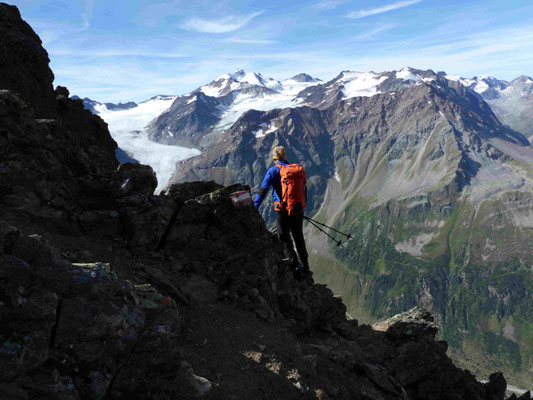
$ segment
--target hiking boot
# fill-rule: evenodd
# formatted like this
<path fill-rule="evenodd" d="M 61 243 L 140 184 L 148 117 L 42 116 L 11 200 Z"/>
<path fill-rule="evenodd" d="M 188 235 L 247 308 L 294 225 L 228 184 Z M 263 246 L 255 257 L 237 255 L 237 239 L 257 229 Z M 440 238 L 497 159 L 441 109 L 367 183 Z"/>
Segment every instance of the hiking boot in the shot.
<path fill-rule="evenodd" d="M 303 268 L 303 266 L 299 265 L 293 269 L 293 275 L 296 280 L 300 281 L 304 280 L 305 276 Z"/>
<path fill-rule="evenodd" d="M 314 281 L 312 278 L 313 274 L 312 272 L 307 265 L 302 265 L 301 268 L 303 279 L 301 279 L 313 285 Z"/>
<path fill-rule="evenodd" d="M 308 266 L 300 265 L 297 266 L 297 267 L 293 269 L 293 274 L 296 280 L 301 281 L 305 281 L 311 284 L 315 282 L 311 279 L 313 274 L 310 270 Z"/>
<path fill-rule="evenodd" d="M 313 274 L 310 270 L 309 266 L 307 263 L 303 263 L 299 265 L 302 271 L 305 276 L 312 276 Z"/>

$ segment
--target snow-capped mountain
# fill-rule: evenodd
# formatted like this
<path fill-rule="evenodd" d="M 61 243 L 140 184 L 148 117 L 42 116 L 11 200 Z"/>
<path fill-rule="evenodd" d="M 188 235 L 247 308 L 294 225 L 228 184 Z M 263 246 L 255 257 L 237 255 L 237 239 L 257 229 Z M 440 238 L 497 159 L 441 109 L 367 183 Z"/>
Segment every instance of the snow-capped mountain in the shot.
<path fill-rule="evenodd" d="M 411 68 L 404 68 L 399 71 L 383 72 L 379 73 L 372 72 L 342 71 L 337 77 L 325 83 L 310 87 L 298 94 L 298 99 L 302 104 L 314 107 L 323 108 L 329 107 L 336 102 L 342 100 L 355 97 L 370 97 L 380 93 L 400 90 L 414 84 L 420 84 L 434 80 L 437 76 L 432 70 L 424 71 Z"/>
<path fill-rule="evenodd" d="M 503 81 L 489 76 L 466 78 L 448 75 L 443 72 L 425 71 L 412 68 L 404 68 L 398 71 L 369 72 L 344 71 L 327 83 L 303 73 L 281 81 L 264 76 L 256 72 L 248 72 L 240 69 L 233 73 L 222 74 L 211 82 L 187 94 L 180 96 L 156 96 L 138 105 L 132 102 L 115 104 L 95 102 L 89 99 L 83 99 L 85 107 L 98 114 L 109 124 L 112 135 L 126 153 L 141 162 L 149 164 L 156 170 L 162 188 L 173 171 L 176 162 L 199 152 L 190 148 L 205 149 L 249 110 L 268 111 L 273 109 L 303 106 L 325 109 L 340 101 L 357 97 L 370 97 L 387 92 L 392 96 L 412 86 L 427 85 L 438 85 L 435 81 L 441 78 L 457 82 L 466 87 L 469 92 L 485 100 L 500 120 L 528 137 L 533 134 L 533 80 L 528 77 L 520 77 L 510 82 Z M 274 132 L 274 127 L 269 125 L 255 129 L 260 137 Z"/>
<path fill-rule="evenodd" d="M 297 95 L 303 90 L 312 86 L 320 84 L 320 80 L 305 74 L 300 74 L 283 81 L 267 78 L 259 73 L 238 70 L 232 74 L 224 74 L 218 77 L 210 83 L 201 87 L 189 94 L 178 98 L 169 110 L 155 119 L 149 126 L 149 134 L 152 139 L 163 143 L 204 147 L 208 145 L 215 137 L 230 127 L 245 112 L 251 109 L 266 111 L 276 108 L 294 107 L 302 104 Z"/>
<path fill-rule="evenodd" d="M 493 111 L 502 122 L 517 131 L 531 138 L 533 135 L 533 78 L 526 76 L 521 76 L 509 82 L 489 76 L 476 77 L 469 79 L 462 78 L 458 76 L 445 76 L 449 79 L 459 82 L 482 97 L 491 107 Z"/>
<path fill-rule="evenodd" d="M 508 87 L 509 83 L 505 81 L 496 79 L 496 78 L 487 75 L 485 76 L 469 78 L 463 78 L 459 76 L 450 76 L 446 75 L 445 77 L 450 80 L 457 81 L 464 85 L 466 87 L 481 95 L 485 100 L 495 98 L 500 96 L 500 93 Z"/>
<path fill-rule="evenodd" d="M 222 74 L 210 83 L 201 87 L 196 90 L 202 92 L 208 96 L 213 97 L 221 97 L 226 95 L 235 90 L 243 90 L 251 87 L 255 87 L 267 89 L 274 91 L 281 89 L 281 83 L 271 78 L 265 78 L 259 73 L 254 72 L 250 73 L 240 69 L 238 69 L 235 73 L 229 74 Z M 268 90 L 264 91 L 268 93 Z"/>

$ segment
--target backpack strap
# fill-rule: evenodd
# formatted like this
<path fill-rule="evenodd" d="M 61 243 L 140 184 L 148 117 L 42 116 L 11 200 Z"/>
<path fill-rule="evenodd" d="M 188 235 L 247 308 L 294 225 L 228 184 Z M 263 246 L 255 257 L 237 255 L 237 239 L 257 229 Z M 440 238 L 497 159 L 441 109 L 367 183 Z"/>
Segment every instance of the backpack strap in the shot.
<path fill-rule="evenodd" d="M 280 198 L 281 202 L 275 202 L 274 206 L 277 211 L 283 211 L 283 207 L 282 204 L 284 200 L 284 198 Z M 280 171 L 281 174 L 281 171 L 284 166 L 285 165 L 279 164 L 275 164 L 275 165 Z M 283 183 L 282 181 L 281 183 Z M 282 194 L 283 196 L 283 193 Z"/>

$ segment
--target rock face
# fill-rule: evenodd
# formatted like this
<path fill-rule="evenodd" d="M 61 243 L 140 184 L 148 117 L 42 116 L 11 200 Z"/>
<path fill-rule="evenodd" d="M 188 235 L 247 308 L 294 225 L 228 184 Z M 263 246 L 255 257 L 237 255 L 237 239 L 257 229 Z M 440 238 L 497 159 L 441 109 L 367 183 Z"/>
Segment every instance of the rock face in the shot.
<path fill-rule="evenodd" d="M 435 340 L 431 329 L 411 329 L 399 335 L 394 333 L 395 323 L 384 333 L 345 318 L 346 308 L 324 285 L 295 281 L 284 260 L 282 249 L 253 206 L 235 207 L 229 194 L 247 188 L 238 184 L 225 187 L 212 182 L 194 182 L 171 186 L 163 195 L 153 196 L 156 181 L 150 167 L 125 163 L 119 169 L 111 156 L 115 147 L 103 122 L 82 109 L 81 102 L 71 100 L 63 87 L 47 106 L 58 114 L 54 120 L 35 119 L 36 110 L 13 91 L 1 91 L 0 218 L 0 397 L 12 399 L 169 399 L 300 398 L 337 399 L 502 399 L 505 382 L 499 374 L 484 386 L 469 373 L 454 366 L 446 354 L 446 344 Z M 1 15 L 12 8 L 0 3 Z"/>
<path fill-rule="evenodd" d="M 450 342 L 452 351 L 470 355 L 472 364 L 484 363 L 489 370 L 503 364 L 525 382 L 533 362 L 529 338 L 533 333 L 530 322 L 533 316 L 529 301 L 533 291 L 529 260 L 533 257 L 530 212 L 533 187 L 533 154 L 525 137 L 501 124 L 489 106 L 479 95 L 463 85 L 440 75 L 407 70 L 390 75 L 373 74 L 369 79 L 379 83 L 377 89 L 394 88 L 370 97 L 356 97 L 343 100 L 353 76 L 344 73 L 332 82 L 315 86 L 305 91 L 312 106 L 262 112 L 250 110 L 199 156 L 182 162 L 173 178 L 173 183 L 194 179 L 212 179 L 224 185 L 242 181 L 257 188 L 271 164 L 270 151 L 276 145 L 285 145 L 289 160 L 303 163 L 308 176 L 308 215 L 356 237 L 343 247 L 332 246 L 325 236 L 308 228 L 308 244 L 315 250 L 314 271 L 337 293 L 350 300 L 349 312 L 366 314 L 364 320 L 370 322 L 405 311 L 419 304 L 443 316 L 442 335 Z M 267 204 L 263 209 L 265 220 L 273 222 L 272 207 Z M 488 375 L 487 370 L 476 370 L 481 374 Z"/>
<path fill-rule="evenodd" d="M 0 36 L 2 40 L 0 44 L 0 52 L 2 56 L 0 60 L 0 88 L 16 91 L 34 110 L 36 118 L 51 118 L 56 114 L 53 105 L 55 97 L 53 87 L 54 75 L 48 67 L 48 54 L 42 46 L 39 38 L 27 23 L 22 20 L 17 7 L 4 5 L 1 10 L 0 17 Z"/>
<path fill-rule="evenodd" d="M 220 121 L 222 113 L 221 109 L 230 104 L 233 98 L 232 93 L 225 97 L 217 98 L 210 97 L 199 91 L 190 96 L 179 97 L 173 102 L 171 107 L 164 113 L 151 122 L 148 128 L 151 139 L 160 143 L 187 146 L 199 146 L 205 136 L 210 133 L 215 125 Z"/>
<path fill-rule="evenodd" d="M 396 324 L 383 333 L 345 319 L 345 306 L 324 286 L 296 282 L 282 259 L 282 250 L 253 207 L 236 208 L 227 194 L 243 187 L 220 187 L 211 182 L 174 185 L 167 196 L 150 200 L 149 204 L 126 217 L 134 232 L 155 230 L 153 213 L 173 216 L 155 242 L 152 235 L 114 236 L 111 243 L 97 239 L 103 232 L 69 237 L 69 243 L 63 243 L 64 236 L 48 234 L 50 241 L 59 244 L 59 248 L 48 244 L 43 236 L 28 235 L 3 222 L 3 243 L 9 243 L 0 257 L 2 268 L 2 337 L 3 379 L 0 391 L 23 398 L 126 398 L 135 394 L 138 398 L 195 398 L 204 392 L 207 398 L 258 397 L 265 393 L 275 394 L 277 398 L 407 398 L 442 398 L 487 399 L 496 391 L 480 384 L 469 374 L 456 368 L 445 354 L 446 346 L 422 329 L 401 335 L 395 334 Z M 105 258 L 112 263 L 78 261 Z"/>

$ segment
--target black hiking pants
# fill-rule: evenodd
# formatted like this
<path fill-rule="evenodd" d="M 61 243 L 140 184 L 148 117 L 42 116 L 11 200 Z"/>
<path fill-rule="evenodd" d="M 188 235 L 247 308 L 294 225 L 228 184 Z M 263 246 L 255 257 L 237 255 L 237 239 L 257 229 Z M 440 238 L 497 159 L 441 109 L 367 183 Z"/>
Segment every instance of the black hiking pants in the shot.
<path fill-rule="evenodd" d="M 298 267 L 298 258 L 305 269 L 308 270 L 308 254 L 306 249 L 303 231 L 303 213 L 300 213 L 289 215 L 285 212 L 276 211 L 277 234 L 284 248 L 285 257 L 289 257 L 292 269 Z M 291 238 L 291 234 L 298 254 L 297 258 Z"/>

